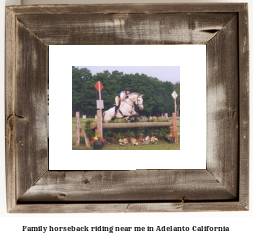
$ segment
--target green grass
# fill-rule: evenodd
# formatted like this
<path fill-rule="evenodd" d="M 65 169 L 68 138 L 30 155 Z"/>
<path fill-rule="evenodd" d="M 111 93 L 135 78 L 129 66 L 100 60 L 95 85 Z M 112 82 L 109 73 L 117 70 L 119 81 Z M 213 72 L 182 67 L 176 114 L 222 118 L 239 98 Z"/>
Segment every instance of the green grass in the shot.
<path fill-rule="evenodd" d="M 177 120 L 177 126 L 180 126 L 180 120 Z M 180 133 L 180 127 L 177 127 L 177 133 Z"/>
<path fill-rule="evenodd" d="M 104 146 L 103 150 L 180 150 L 180 144 L 170 144 L 165 141 L 158 141 L 157 144 L 148 144 L 150 145 L 142 144 L 137 145 L 139 146 L 134 146 L 131 144 L 130 143 L 124 146 L 122 146 L 118 144 L 113 145 L 111 144 L 105 144 L 105 148 Z M 88 148 L 83 145 L 81 145 L 77 147 L 75 146 L 72 147 L 72 150 L 90 150 L 93 148 Z"/>

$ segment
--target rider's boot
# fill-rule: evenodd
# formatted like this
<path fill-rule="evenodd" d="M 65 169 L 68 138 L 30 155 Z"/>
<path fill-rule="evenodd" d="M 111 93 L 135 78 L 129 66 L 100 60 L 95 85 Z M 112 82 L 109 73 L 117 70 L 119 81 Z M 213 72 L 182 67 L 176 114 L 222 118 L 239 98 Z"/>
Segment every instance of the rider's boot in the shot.
<path fill-rule="evenodd" d="M 115 105 L 115 112 L 114 116 L 116 119 L 117 112 L 119 108 L 119 106 Z"/>

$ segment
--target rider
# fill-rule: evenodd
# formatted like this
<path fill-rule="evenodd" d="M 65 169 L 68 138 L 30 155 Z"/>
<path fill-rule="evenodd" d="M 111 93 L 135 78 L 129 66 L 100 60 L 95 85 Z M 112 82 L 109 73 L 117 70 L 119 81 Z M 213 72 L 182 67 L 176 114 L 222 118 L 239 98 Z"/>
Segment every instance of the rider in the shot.
<path fill-rule="evenodd" d="M 115 115 L 113 116 L 116 116 L 118 110 L 120 105 L 121 101 L 124 101 L 128 96 L 130 92 L 130 88 L 126 87 L 125 89 L 118 94 L 115 98 Z"/>

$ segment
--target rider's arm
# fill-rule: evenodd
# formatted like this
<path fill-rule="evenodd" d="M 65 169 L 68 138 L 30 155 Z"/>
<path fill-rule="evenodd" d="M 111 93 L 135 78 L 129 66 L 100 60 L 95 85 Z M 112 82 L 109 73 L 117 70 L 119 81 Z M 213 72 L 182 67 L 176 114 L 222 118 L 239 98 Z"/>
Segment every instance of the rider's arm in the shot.
<path fill-rule="evenodd" d="M 125 94 L 126 93 L 122 92 L 120 94 L 120 100 L 125 100 Z"/>

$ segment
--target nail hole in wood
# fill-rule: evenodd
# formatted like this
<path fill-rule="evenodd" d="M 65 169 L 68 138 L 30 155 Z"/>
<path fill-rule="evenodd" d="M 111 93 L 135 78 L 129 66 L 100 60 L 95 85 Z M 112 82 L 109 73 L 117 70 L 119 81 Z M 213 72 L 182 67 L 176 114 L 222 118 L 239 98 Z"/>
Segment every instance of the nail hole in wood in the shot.
<path fill-rule="evenodd" d="M 86 180 L 84 180 L 85 185 L 86 184 L 90 182 L 87 178 Z"/>
<path fill-rule="evenodd" d="M 58 198 L 65 198 L 67 196 L 64 194 L 58 194 Z"/>

